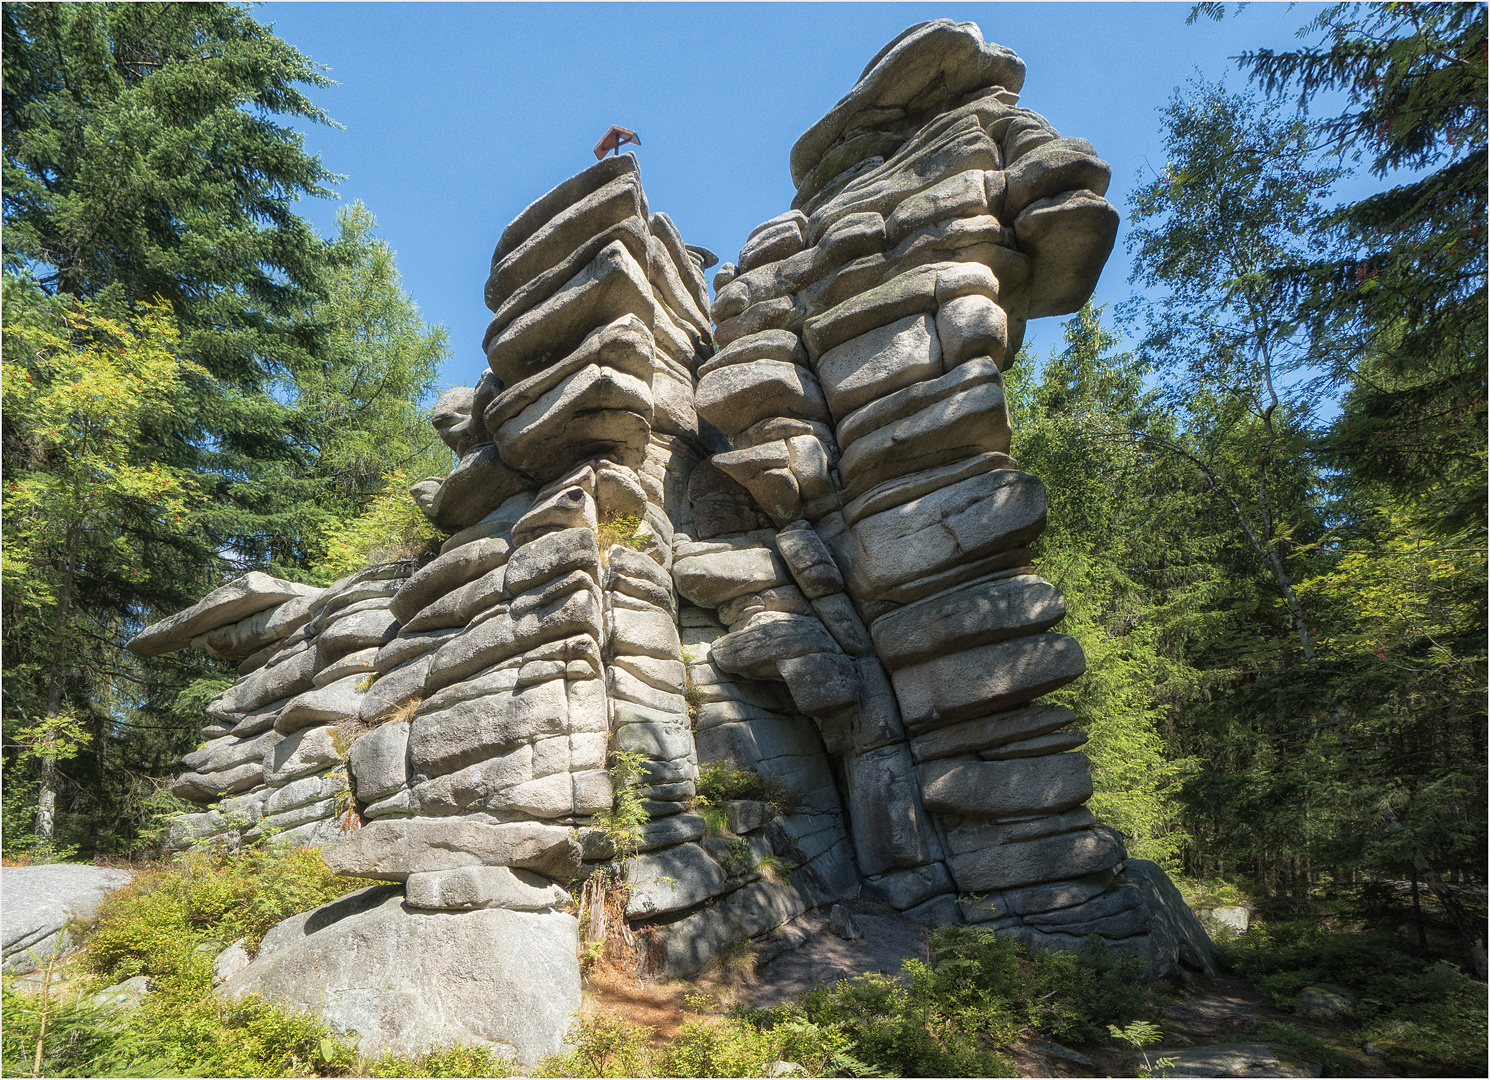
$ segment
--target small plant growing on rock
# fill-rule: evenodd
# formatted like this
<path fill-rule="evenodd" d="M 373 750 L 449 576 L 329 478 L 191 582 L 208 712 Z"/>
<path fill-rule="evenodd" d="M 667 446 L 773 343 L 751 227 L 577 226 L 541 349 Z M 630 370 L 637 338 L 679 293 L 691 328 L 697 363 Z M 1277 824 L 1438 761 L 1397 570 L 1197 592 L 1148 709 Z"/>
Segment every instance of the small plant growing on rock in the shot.
<path fill-rule="evenodd" d="M 638 534 L 644 522 L 638 515 L 611 515 L 597 526 L 596 533 L 599 548 L 603 557 L 610 547 L 618 544 L 636 550 L 641 550 Z"/>
<path fill-rule="evenodd" d="M 704 820 L 706 835 L 713 836 L 721 836 L 729 832 L 727 811 L 721 806 L 715 805 L 703 796 L 696 796 L 693 802 L 693 810 L 699 814 Z"/>
<path fill-rule="evenodd" d="M 790 873 L 798 868 L 798 864 L 790 860 L 777 855 L 766 855 L 761 858 L 754 868 L 769 880 L 776 881 L 785 881 Z"/>
<path fill-rule="evenodd" d="M 719 861 L 722 868 L 729 877 L 742 877 L 753 869 L 753 856 L 747 840 L 739 839 L 732 843 L 724 855 Z"/>
<path fill-rule="evenodd" d="M 635 855 L 641 839 L 643 829 L 650 817 L 638 792 L 645 774 L 646 757 L 645 753 L 613 751 L 612 756 L 612 767 L 610 771 L 613 783 L 614 797 L 612 808 L 594 815 L 594 824 L 605 832 L 614 850 L 616 861 L 622 861 Z"/>
<path fill-rule="evenodd" d="M 777 778 L 750 770 L 730 768 L 728 762 L 718 761 L 701 766 L 697 788 L 698 797 L 707 805 L 719 805 L 730 800 L 751 800 L 769 803 L 778 815 L 788 815 L 796 812 L 801 803 L 801 794 L 788 786 Z"/>
<path fill-rule="evenodd" d="M 685 686 L 683 695 L 691 727 L 696 725 L 699 710 L 706 701 L 706 696 L 702 688 L 693 682 L 691 678 L 685 676 Z"/>

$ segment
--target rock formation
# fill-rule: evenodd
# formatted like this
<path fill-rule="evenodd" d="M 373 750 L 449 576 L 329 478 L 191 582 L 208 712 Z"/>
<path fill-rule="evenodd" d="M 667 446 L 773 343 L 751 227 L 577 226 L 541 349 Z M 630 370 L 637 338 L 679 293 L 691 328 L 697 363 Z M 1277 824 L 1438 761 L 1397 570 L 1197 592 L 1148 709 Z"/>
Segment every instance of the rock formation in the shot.
<path fill-rule="evenodd" d="M 487 371 L 439 400 L 431 419 L 460 463 L 411 494 L 448 537 L 436 557 L 375 566 L 318 591 L 252 573 L 139 635 L 130 647 L 146 656 L 189 645 L 241 660 L 239 681 L 212 702 L 205 746 L 187 757 L 175 792 L 208 808 L 183 820 L 172 843 L 266 835 L 319 844 L 337 872 L 388 881 L 279 928 L 223 992 L 340 1002 L 336 1019 L 373 1049 L 473 1037 L 507 1046 L 523 1062 L 556 1049 L 578 995 L 578 924 L 567 890 L 616 856 L 598 817 L 613 807 L 612 752 L 641 753 L 648 826 L 625 868 L 628 922 L 651 974 L 688 976 L 730 944 L 768 931 L 807 909 L 868 891 L 926 925 L 978 922 L 1042 948 L 1078 946 L 1093 932 L 1149 960 L 1151 974 L 1209 963 L 1203 934 L 1161 870 L 1136 860 L 1083 806 L 1093 787 L 1072 711 L 1036 700 L 1084 671 L 1080 645 L 1051 629 L 1065 613 L 1061 594 L 1031 569 L 1029 546 L 1046 525 L 1045 487 L 1013 462 L 1002 380 L 1030 318 L 1074 312 L 1090 294 L 1114 240 L 1118 215 L 1103 198 L 1110 170 L 1091 147 L 1017 104 L 1024 63 L 969 25 L 940 20 L 910 28 L 872 60 L 856 86 L 792 148 L 793 208 L 759 225 L 705 291 L 709 252 L 686 245 L 666 214 L 649 212 L 634 156 L 602 160 L 529 205 L 499 237 L 485 289 Z M 701 762 L 757 771 L 797 796 L 789 814 L 754 801 L 726 805 L 732 835 L 710 836 L 692 807 Z M 754 868 L 769 854 L 795 865 L 779 879 Z M 418 954 L 420 963 L 392 978 L 397 956 Z"/>

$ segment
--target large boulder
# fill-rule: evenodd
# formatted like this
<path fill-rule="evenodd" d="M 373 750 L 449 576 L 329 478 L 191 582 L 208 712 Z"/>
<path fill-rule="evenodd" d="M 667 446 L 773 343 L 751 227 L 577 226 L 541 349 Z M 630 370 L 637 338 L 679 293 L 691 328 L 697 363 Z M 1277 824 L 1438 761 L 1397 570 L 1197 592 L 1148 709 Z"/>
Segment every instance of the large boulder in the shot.
<path fill-rule="evenodd" d="M 485 1044 L 525 1066 L 561 1050 L 572 1016 L 580 1004 L 577 921 L 568 914 L 521 912 L 498 907 L 452 912 L 414 909 L 404 903 L 401 888 L 376 885 L 280 923 L 267 933 L 256 958 L 217 989 L 220 997 L 237 998 L 253 993 L 291 1008 L 316 1013 L 338 1032 L 357 1036 L 361 1054 L 414 1054 L 431 1047 L 461 1042 Z"/>
<path fill-rule="evenodd" d="M 43 966 L 56 947 L 60 936 L 63 951 L 71 945 L 70 923 L 94 918 L 106 895 L 130 883 L 133 871 L 84 865 L 59 864 L 36 866 L 6 867 L 0 870 L 0 889 L 4 894 L 3 917 L 0 921 L 1 966 L 6 973 L 24 974 Z"/>
<path fill-rule="evenodd" d="M 1148 860 L 1128 859 L 1123 865 L 1123 876 L 1138 889 L 1149 930 L 1145 957 L 1149 963 L 1147 978 L 1158 978 L 1179 964 L 1196 971 L 1212 973 L 1216 971 L 1212 944 L 1201 922 L 1162 867 Z"/>

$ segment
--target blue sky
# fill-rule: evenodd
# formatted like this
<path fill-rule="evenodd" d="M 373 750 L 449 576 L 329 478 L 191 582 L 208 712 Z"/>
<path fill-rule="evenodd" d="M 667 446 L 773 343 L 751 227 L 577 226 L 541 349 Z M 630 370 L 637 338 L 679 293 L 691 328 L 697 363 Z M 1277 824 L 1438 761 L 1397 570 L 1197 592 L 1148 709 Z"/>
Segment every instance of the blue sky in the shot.
<path fill-rule="evenodd" d="M 1295 33 L 1322 5 L 1251 4 L 1238 16 L 1186 26 L 1189 3 L 681 4 L 269 3 L 253 8 L 254 16 L 328 70 L 337 85 L 310 94 L 343 128 L 305 127 L 307 147 L 345 179 L 337 188 L 341 202 L 366 202 L 396 253 L 402 280 L 426 319 L 450 330 L 452 357 L 442 373 L 442 385 L 472 384 L 485 363 L 479 345 L 488 317 L 481 298 L 492 249 L 503 227 L 530 201 L 595 160 L 591 148 L 613 122 L 637 131 L 643 142 L 637 152 L 650 205 L 671 215 L 687 240 L 732 261 L 751 227 L 787 209 L 794 193 L 786 160 L 794 140 L 852 86 L 868 59 L 903 28 L 938 16 L 979 23 L 986 38 L 1014 49 L 1029 69 L 1020 103 L 1046 116 L 1062 134 L 1088 138 L 1114 169 L 1108 198 L 1126 216 L 1128 194 L 1163 164 L 1158 112 L 1177 86 L 1196 74 L 1240 88 L 1245 80 L 1228 58 L 1246 49 L 1296 47 Z M 1126 221 L 1095 297 L 1113 304 L 1129 297 Z M 1061 340 L 1058 318 L 1031 323 L 1027 340 L 1042 356 Z M 329 235 L 338 203 L 312 199 L 299 212 Z"/>

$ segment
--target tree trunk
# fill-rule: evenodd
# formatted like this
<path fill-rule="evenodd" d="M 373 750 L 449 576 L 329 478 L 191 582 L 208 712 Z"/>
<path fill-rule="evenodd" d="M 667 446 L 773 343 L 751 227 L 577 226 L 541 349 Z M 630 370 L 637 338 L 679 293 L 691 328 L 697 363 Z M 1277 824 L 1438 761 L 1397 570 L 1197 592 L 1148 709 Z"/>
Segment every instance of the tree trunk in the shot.
<path fill-rule="evenodd" d="M 48 699 L 40 762 L 40 784 L 35 828 L 34 832 L 39 843 L 48 843 L 54 836 L 57 769 L 57 761 L 51 724 L 62 710 L 68 665 L 67 660 L 68 652 L 64 644 L 77 563 L 77 552 L 81 537 L 82 521 L 74 520 L 69 526 L 64 547 L 63 575 L 59 590 L 53 630 L 54 658 L 49 682 Z"/>
<path fill-rule="evenodd" d="M 56 759 L 50 755 L 43 755 L 40 760 L 40 785 L 36 820 L 34 833 L 38 842 L 45 844 L 53 838 L 55 821 L 56 779 Z"/>
<path fill-rule="evenodd" d="M 1425 951 L 1427 947 L 1426 933 L 1420 901 L 1419 878 L 1415 866 L 1411 875 L 1411 896 L 1415 919 L 1419 949 Z"/>

